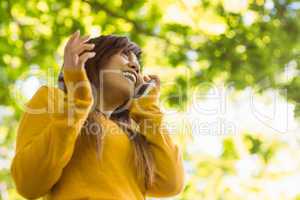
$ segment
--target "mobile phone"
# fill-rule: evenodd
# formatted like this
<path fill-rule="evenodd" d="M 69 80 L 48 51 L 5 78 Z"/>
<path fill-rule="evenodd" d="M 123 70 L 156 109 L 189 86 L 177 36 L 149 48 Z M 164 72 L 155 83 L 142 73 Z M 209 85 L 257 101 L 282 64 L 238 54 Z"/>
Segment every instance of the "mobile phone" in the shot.
<path fill-rule="evenodd" d="M 153 79 L 143 84 L 140 85 L 140 87 L 139 85 L 135 91 L 135 93 L 133 97 L 134 98 L 139 98 L 148 94 L 151 89 L 156 86 L 155 79 L 154 81 Z"/>

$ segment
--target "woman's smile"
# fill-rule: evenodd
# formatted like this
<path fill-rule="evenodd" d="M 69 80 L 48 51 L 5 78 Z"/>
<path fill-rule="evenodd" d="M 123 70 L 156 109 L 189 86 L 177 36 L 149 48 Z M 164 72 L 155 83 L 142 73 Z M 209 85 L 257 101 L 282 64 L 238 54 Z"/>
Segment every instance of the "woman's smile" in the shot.
<path fill-rule="evenodd" d="M 137 80 L 136 74 L 134 72 L 127 70 L 125 71 L 122 72 L 122 73 L 125 78 L 130 81 L 134 84 L 136 84 Z"/>

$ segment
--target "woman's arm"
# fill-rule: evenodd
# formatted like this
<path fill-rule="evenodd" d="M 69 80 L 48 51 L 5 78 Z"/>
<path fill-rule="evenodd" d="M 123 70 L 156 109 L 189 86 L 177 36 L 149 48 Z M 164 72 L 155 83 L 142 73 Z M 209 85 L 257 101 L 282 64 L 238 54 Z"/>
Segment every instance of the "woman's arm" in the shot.
<path fill-rule="evenodd" d="M 137 100 L 134 100 L 130 109 L 130 116 L 138 123 L 140 127 L 140 131 L 146 138 L 150 144 L 150 147 L 153 153 L 155 162 L 156 169 L 155 174 L 155 180 L 153 186 L 146 191 L 147 196 L 160 197 L 166 197 L 176 195 L 180 193 L 183 189 L 184 185 L 184 170 L 183 165 L 182 152 L 180 148 L 173 141 L 167 129 L 162 126 L 163 113 L 160 110 L 158 103 L 158 97 L 157 93 L 160 92 L 155 88 L 150 91 L 148 95 Z"/>
<path fill-rule="evenodd" d="M 64 80 L 66 85 L 67 95 L 64 91 L 54 87 L 42 86 L 33 97 L 26 105 L 26 109 L 22 117 L 17 131 L 16 152 L 11 165 L 11 173 L 16 186 L 17 191 L 26 198 L 31 199 L 37 198 L 46 194 L 58 180 L 61 175 L 63 169 L 67 164 L 71 158 L 77 137 L 88 114 L 93 104 L 93 99 L 91 87 L 84 68 L 84 63 L 96 54 L 92 52 L 86 52 L 79 56 L 80 53 L 85 50 L 90 50 L 94 47 L 84 43 L 87 37 L 80 38 L 78 30 L 71 36 L 66 45 L 64 55 Z"/>
<path fill-rule="evenodd" d="M 89 84 L 84 71 L 75 71 L 65 70 L 65 80 L 68 84 L 82 82 L 81 86 L 74 91 L 72 99 L 70 95 L 66 96 L 62 90 L 53 87 L 43 86 L 39 89 L 30 101 L 26 104 L 27 108 L 21 119 L 17 132 L 16 153 L 11 166 L 11 173 L 19 193 L 26 198 L 37 198 L 42 196 L 47 193 L 60 177 L 63 169 L 71 158 L 76 140 L 84 121 L 87 117 L 93 101 Z M 32 112 L 42 108 L 46 108 L 46 110 L 39 114 L 35 114 Z"/>

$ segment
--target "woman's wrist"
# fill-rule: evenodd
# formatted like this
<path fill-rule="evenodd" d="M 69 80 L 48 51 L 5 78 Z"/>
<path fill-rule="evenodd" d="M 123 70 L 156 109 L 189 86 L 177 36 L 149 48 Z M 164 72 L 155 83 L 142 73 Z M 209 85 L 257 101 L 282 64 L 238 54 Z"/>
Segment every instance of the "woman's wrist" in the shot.
<path fill-rule="evenodd" d="M 67 88 L 68 94 L 74 96 L 71 98 L 80 99 L 91 100 L 92 102 L 93 98 L 91 88 L 91 86 L 85 70 L 84 68 L 76 69 L 68 68 L 64 67 L 63 72 L 64 80 Z"/>
<path fill-rule="evenodd" d="M 63 71 L 64 81 L 67 82 L 76 82 L 86 80 L 88 80 L 85 69 L 83 68 L 76 69 L 67 67 L 63 67 Z"/>

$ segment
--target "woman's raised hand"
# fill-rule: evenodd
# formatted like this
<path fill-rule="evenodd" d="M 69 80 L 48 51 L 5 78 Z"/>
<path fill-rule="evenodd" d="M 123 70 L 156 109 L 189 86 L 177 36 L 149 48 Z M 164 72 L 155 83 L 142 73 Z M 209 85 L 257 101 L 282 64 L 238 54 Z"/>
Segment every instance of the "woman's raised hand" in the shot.
<path fill-rule="evenodd" d="M 93 57 L 97 53 L 90 51 L 94 48 L 94 44 L 92 44 L 84 43 L 89 39 L 89 35 L 81 37 L 80 36 L 80 32 L 79 30 L 77 31 L 71 35 L 65 47 L 64 52 L 64 60 L 63 67 L 66 69 L 76 70 L 80 70 L 84 69 L 84 65 L 85 63 L 88 59 Z M 87 49 L 90 52 L 86 52 L 82 54 L 80 54 Z"/>

